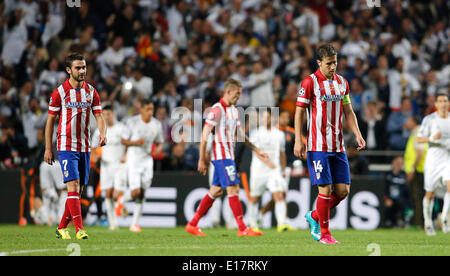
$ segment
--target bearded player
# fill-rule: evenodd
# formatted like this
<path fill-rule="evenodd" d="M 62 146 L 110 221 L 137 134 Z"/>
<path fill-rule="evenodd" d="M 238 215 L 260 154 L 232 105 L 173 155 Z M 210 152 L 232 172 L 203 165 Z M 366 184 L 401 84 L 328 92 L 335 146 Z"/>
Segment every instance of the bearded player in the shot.
<path fill-rule="evenodd" d="M 332 236 L 329 229 L 330 209 L 334 208 L 348 195 L 350 188 L 350 170 L 347 156 L 344 148 L 342 128 L 344 114 L 358 145 L 357 150 L 362 150 L 366 145 L 359 129 L 356 116 L 352 108 L 349 95 L 350 89 L 347 81 L 341 76 L 336 74 L 337 60 L 337 53 L 331 44 L 326 44 L 319 47 L 317 51 L 317 61 L 319 68 L 316 72 L 310 75 L 302 81 L 298 94 L 295 118 L 295 137 L 294 154 L 302 159 L 306 157 L 312 185 L 318 186 L 318 196 L 316 210 L 307 213 L 306 218 L 310 225 L 312 238 L 326 244 L 335 244 L 339 243 Z M 307 120 L 308 135 L 306 145 L 301 138 L 301 132 L 305 116 Z"/>
<path fill-rule="evenodd" d="M 51 165 L 54 163 L 54 154 L 52 148 L 52 139 L 55 121 L 57 116 L 60 116 L 57 134 L 57 148 L 59 160 L 63 174 L 64 183 L 66 184 L 68 193 L 64 213 L 56 233 L 57 238 L 67 239 L 71 238 L 68 231 L 67 226 L 72 219 L 76 230 L 76 239 L 87 239 L 88 236 L 83 227 L 82 222 L 80 199 L 83 186 L 88 184 L 90 165 L 90 131 L 89 127 L 90 111 L 94 114 L 100 134 L 98 140 L 99 147 L 106 145 L 106 126 L 102 115 L 102 111 L 99 94 L 93 86 L 85 82 L 86 72 L 86 62 L 82 54 L 76 53 L 72 53 L 66 59 L 66 70 L 70 77 L 66 81 L 53 91 L 49 104 L 49 109 L 45 132 L 45 146 L 44 161 Z"/>

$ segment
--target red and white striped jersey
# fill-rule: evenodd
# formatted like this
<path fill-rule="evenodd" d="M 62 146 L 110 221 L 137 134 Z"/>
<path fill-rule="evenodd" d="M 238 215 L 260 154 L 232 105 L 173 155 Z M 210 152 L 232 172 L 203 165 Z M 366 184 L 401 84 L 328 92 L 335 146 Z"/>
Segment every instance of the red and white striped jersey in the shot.
<path fill-rule="evenodd" d="M 93 86 L 84 82 L 81 88 L 75 89 L 71 86 L 68 79 L 56 89 L 52 93 L 49 104 L 49 109 L 48 113 L 54 115 L 59 115 L 59 124 L 57 134 L 57 151 L 90 152 L 90 134 L 89 123 L 91 109 L 94 114 L 102 113 L 99 94 Z"/>
<path fill-rule="evenodd" d="M 237 129 L 241 126 L 239 118 L 239 114 L 237 108 L 234 106 L 227 106 L 222 98 L 220 101 L 213 105 L 207 115 L 205 125 L 210 125 L 214 127 L 214 131 L 212 147 L 212 153 L 211 160 L 215 160 L 230 159 L 234 160 L 235 156 L 234 149 L 235 151 L 235 142 L 237 133 Z"/>
<path fill-rule="evenodd" d="M 307 142 L 307 151 L 334 152 L 340 152 L 345 151 L 343 139 L 342 127 L 343 123 L 343 104 L 344 97 L 349 95 L 349 85 L 345 78 L 339 75 L 335 74 L 333 80 L 327 80 L 319 70 L 310 75 L 302 81 L 298 91 L 297 106 L 303 107 L 307 108 L 307 125 L 308 129 Z"/>

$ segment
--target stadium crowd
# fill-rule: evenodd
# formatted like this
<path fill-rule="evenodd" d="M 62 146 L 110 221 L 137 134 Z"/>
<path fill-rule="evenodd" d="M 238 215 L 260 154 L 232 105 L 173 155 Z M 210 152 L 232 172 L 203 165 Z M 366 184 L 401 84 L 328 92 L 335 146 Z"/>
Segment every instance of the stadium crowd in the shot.
<path fill-rule="evenodd" d="M 449 51 L 450 47 L 449 6 L 445 0 L 421 1 L 383 1 L 381 7 L 369 7 L 366 1 L 337 0 L 333 1 L 261 0 L 159 0 L 112 0 L 81 1 L 81 7 L 69 7 L 64 1 L 52 0 L 2 0 L 0 4 L 1 55 L 0 72 L 0 167 L 5 168 L 29 166 L 42 158 L 43 134 L 50 93 L 67 77 L 63 60 L 68 53 L 75 51 L 84 52 L 87 63 L 87 81 L 97 87 L 103 104 L 112 104 L 119 120 L 138 112 L 138 98 L 149 98 L 156 103 L 155 117 L 163 123 L 165 134 L 164 154 L 154 158 L 160 161 L 157 170 L 196 170 L 196 148 L 185 142 L 175 143 L 171 140 L 172 112 L 177 106 L 185 106 L 194 113 L 193 99 L 202 99 L 204 109 L 221 98 L 223 82 L 231 76 L 243 83 L 243 96 L 238 104 L 242 106 L 275 106 L 288 111 L 293 119 L 299 82 L 317 69 L 313 50 L 322 42 L 331 41 L 339 53 L 338 73 L 347 78 L 351 88 L 351 99 L 369 150 L 404 150 L 411 131 L 406 122 L 413 116 L 422 117 L 432 111 L 435 93 L 448 90 L 450 77 Z"/>

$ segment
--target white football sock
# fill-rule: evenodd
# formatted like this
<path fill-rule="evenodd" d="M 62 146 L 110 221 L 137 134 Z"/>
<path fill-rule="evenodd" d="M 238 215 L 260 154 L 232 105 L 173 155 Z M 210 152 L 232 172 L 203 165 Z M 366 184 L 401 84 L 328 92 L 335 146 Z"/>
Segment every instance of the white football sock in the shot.
<path fill-rule="evenodd" d="M 443 206 L 441 218 L 442 222 L 446 220 L 448 216 L 448 214 L 450 207 L 450 192 L 446 192 L 444 197 L 444 201 Z"/>
<path fill-rule="evenodd" d="M 286 214 L 287 206 L 286 201 L 282 200 L 284 201 L 279 201 L 275 202 L 275 214 L 277 221 L 277 225 L 279 226 L 285 224 L 286 224 Z"/>
<path fill-rule="evenodd" d="M 112 227 L 117 227 L 117 223 L 115 214 L 114 209 L 114 204 L 111 198 L 105 198 L 106 212 L 109 224 Z"/>
<path fill-rule="evenodd" d="M 423 199 L 423 210 L 424 222 L 426 227 L 433 226 L 432 221 L 432 209 L 434 205 L 434 199 L 430 200 L 425 197 Z"/>
<path fill-rule="evenodd" d="M 248 206 L 248 212 L 249 224 L 251 228 L 255 228 L 258 227 L 257 221 L 258 217 L 258 203 L 256 203 L 248 202 L 247 208 Z"/>
<path fill-rule="evenodd" d="M 142 213 L 143 207 L 143 202 L 137 203 L 139 202 L 135 202 L 134 209 L 132 225 L 138 224 L 139 219 Z"/>
<path fill-rule="evenodd" d="M 131 195 L 131 191 L 130 190 L 126 190 L 123 194 L 122 201 L 121 203 L 123 204 L 129 201 L 132 201 L 133 199 Z"/>

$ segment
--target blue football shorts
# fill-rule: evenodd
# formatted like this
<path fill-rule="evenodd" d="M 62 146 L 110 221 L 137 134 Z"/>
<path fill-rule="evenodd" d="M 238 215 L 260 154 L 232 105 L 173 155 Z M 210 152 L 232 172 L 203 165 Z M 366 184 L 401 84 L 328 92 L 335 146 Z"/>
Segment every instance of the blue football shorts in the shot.
<path fill-rule="evenodd" d="M 308 151 L 307 154 L 307 163 L 309 171 L 312 186 L 313 185 L 322 185 L 342 183 L 345 184 L 351 184 L 350 173 L 350 169 L 348 160 L 346 152 L 339 152 L 335 153 Z"/>
<path fill-rule="evenodd" d="M 214 168 L 214 173 L 213 178 L 212 185 L 221 187 L 225 189 L 226 187 L 235 185 L 240 183 L 239 175 L 238 177 L 237 173 L 236 166 L 235 162 L 231 159 L 224 159 L 220 160 L 216 160 L 212 161 Z"/>
<path fill-rule="evenodd" d="M 84 152 L 62 151 L 58 151 L 59 161 L 60 162 L 64 180 L 64 183 L 74 180 L 79 179 L 81 185 L 88 185 L 90 166 L 90 152 Z"/>

